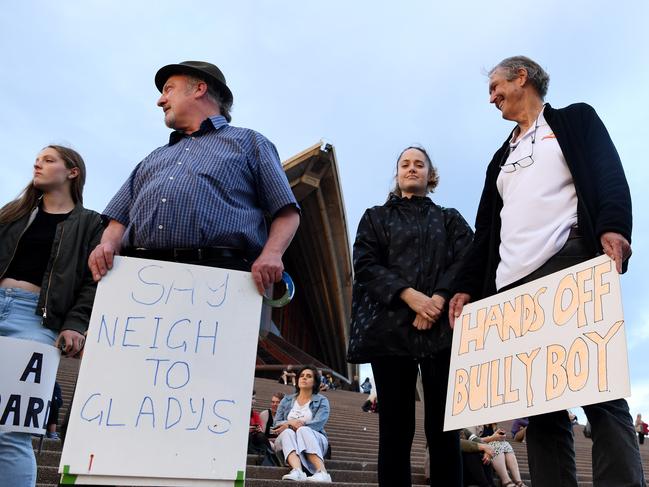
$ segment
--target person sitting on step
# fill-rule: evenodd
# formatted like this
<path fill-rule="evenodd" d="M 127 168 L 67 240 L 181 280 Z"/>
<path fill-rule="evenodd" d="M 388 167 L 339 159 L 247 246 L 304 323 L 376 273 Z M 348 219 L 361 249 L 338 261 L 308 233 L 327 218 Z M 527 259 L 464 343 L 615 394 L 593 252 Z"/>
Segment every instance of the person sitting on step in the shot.
<path fill-rule="evenodd" d="M 526 484 L 522 481 L 518 464 L 515 454 L 511 445 L 506 439 L 506 433 L 502 428 L 498 428 L 497 423 L 484 425 L 479 439 L 493 448 L 494 452 L 492 461 L 492 465 L 501 482 L 502 487 L 526 487 Z"/>
<path fill-rule="evenodd" d="M 328 399 L 319 393 L 320 377 L 316 368 L 310 365 L 301 368 L 297 375 L 298 382 L 296 388 L 296 393 L 285 396 L 278 408 L 273 427 L 271 432 L 277 435 L 274 445 L 274 449 L 277 453 L 282 452 L 286 463 L 293 469 L 281 478 L 288 480 L 331 483 L 331 478 L 324 467 L 324 458 L 328 448 L 328 441 L 324 427 L 328 420 L 330 409 Z M 312 475 L 308 478 L 303 469 L 303 464 Z"/>
<path fill-rule="evenodd" d="M 278 407 L 281 401 L 286 395 L 282 392 L 275 392 L 271 398 L 271 404 L 270 408 L 263 410 L 259 414 L 261 420 L 262 430 L 267 438 L 276 438 L 276 435 L 272 434 L 271 430 Z"/>
<path fill-rule="evenodd" d="M 289 381 L 294 387 L 296 384 L 296 375 L 291 365 L 288 365 L 282 372 L 278 382 L 288 385 Z"/>

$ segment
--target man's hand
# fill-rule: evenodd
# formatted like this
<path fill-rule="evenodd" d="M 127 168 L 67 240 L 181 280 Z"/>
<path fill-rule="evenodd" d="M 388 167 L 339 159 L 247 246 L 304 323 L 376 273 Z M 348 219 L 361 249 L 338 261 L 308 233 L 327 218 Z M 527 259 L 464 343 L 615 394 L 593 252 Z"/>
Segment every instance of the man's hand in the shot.
<path fill-rule="evenodd" d="M 269 251 L 263 251 L 261 255 L 256 259 L 251 268 L 252 276 L 259 293 L 263 296 L 266 289 L 272 284 L 281 280 L 284 268 L 281 256 L 283 255 Z"/>
<path fill-rule="evenodd" d="M 284 267 L 282 261 L 282 257 L 289 245 L 299 225 L 300 219 L 298 210 L 292 206 L 286 206 L 276 214 L 270 227 L 268 239 L 260 255 L 251 267 L 252 276 L 259 293 L 263 296 L 266 289 L 270 284 L 281 280 Z"/>
<path fill-rule="evenodd" d="M 450 301 L 449 306 L 449 319 L 450 327 L 454 328 L 456 318 L 459 317 L 462 312 L 464 305 L 471 301 L 471 296 L 466 293 L 456 293 Z"/>
<path fill-rule="evenodd" d="M 88 260 L 88 264 L 94 280 L 97 282 L 112 268 L 114 255 L 119 254 L 121 246 L 121 240 L 125 231 L 125 226 L 112 219 L 102 235 L 101 242 L 91 253 Z"/>
<path fill-rule="evenodd" d="M 482 461 L 485 465 L 491 462 L 494 456 L 494 449 L 490 446 L 486 444 L 480 442 L 478 447 L 481 452 L 483 452 Z"/>
<path fill-rule="evenodd" d="M 600 240 L 603 250 L 609 257 L 615 261 L 617 271 L 620 275 L 622 272 L 622 263 L 630 257 L 632 253 L 631 247 L 628 241 L 621 234 L 613 232 L 607 232 L 601 235 Z"/>
<path fill-rule="evenodd" d="M 113 258 L 115 254 L 119 254 L 119 249 L 117 249 L 109 242 L 104 243 L 100 243 L 91 253 L 88 260 L 88 264 L 93 277 L 94 281 L 98 282 L 113 266 Z"/>
<path fill-rule="evenodd" d="M 60 332 L 55 342 L 54 346 L 61 349 L 64 354 L 69 357 L 75 357 L 83 348 L 85 343 L 85 339 L 84 335 L 74 330 L 67 329 Z"/>

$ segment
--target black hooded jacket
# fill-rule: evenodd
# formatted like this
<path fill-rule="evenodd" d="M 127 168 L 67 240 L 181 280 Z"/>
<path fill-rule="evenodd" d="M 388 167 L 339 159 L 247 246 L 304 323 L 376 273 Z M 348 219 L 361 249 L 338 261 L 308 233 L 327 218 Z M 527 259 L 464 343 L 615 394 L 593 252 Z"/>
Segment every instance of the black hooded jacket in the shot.
<path fill-rule="evenodd" d="M 461 261 L 468 248 L 473 236 L 472 230 L 457 210 L 439 207 L 427 197 L 401 198 L 392 194 L 385 204 L 368 209 L 360 221 L 353 250 L 355 277 L 353 287 L 352 312 L 348 360 L 353 363 L 369 362 L 374 358 L 389 356 L 427 357 L 451 347 L 452 335 L 445 312 L 430 330 L 419 331 L 412 324 L 416 315 L 399 296 L 402 290 L 411 287 L 429 296 L 439 294 L 449 300 L 451 285 Z"/>

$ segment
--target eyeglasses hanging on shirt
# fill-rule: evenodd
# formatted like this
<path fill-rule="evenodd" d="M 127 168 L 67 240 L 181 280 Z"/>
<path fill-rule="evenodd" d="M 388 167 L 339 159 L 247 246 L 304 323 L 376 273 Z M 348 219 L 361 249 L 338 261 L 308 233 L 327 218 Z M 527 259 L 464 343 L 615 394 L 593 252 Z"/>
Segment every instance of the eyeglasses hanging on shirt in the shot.
<path fill-rule="evenodd" d="M 510 147 L 510 151 L 504 153 L 504 157 L 500 164 L 501 172 L 510 173 L 516 171 L 517 167 L 524 168 L 531 166 L 535 162 L 533 158 L 536 137 L 539 124 L 539 117 L 543 111 L 543 107 L 536 119 L 534 129 L 531 140 L 531 154 L 515 161 L 508 163 L 506 162 L 510 154 L 515 150 Z"/>

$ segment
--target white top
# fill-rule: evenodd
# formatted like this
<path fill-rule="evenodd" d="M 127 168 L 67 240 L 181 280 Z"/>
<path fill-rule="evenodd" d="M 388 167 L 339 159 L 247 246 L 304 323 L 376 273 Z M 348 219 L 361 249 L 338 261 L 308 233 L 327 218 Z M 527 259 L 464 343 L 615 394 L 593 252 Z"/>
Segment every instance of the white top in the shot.
<path fill-rule="evenodd" d="M 522 160 L 531 154 L 534 162 L 526 167 L 515 165 L 516 170 L 512 172 L 501 171 L 497 179 L 497 187 L 504 204 L 500 214 L 502 224 L 501 228 L 500 261 L 496 274 L 496 288 L 500 289 L 524 277 L 544 264 L 566 244 L 571 227 L 577 225 L 577 197 L 572 177 L 556 138 L 541 112 L 536 122 L 518 141 L 514 142 L 515 134 L 510 141 L 510 153 L 505 164 L 511 164 L 519 160 L 523 166 L 530 162 Z"/>
<path fill-rule="evenodd" d="M 297 400 L 295 400 L 292 408 L 288 414 L 286 419 L 290 420 L 295 419 L 303 421 L 305 424 L 310 422 L 313 416 L 311 411 L 309 407 L 311 400 L 302 406 L 299 405 Z"/>

